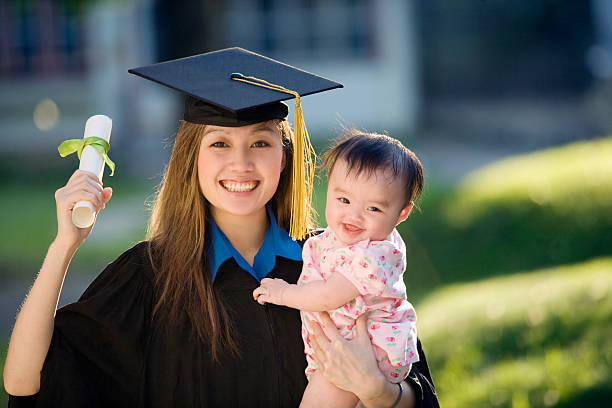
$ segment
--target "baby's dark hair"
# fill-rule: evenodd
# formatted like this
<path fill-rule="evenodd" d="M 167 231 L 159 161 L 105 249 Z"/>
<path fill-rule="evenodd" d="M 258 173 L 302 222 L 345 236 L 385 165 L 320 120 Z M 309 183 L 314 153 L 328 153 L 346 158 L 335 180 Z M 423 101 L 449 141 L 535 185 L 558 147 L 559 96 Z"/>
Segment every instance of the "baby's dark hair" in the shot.
<path fill-rule="evenodd" d="M 326 171 L 329 176 L 333 170 L 336 161 L 340 158 L 346 161 L 349 174 L 354 172 L 356 176 L 365 171 L 369 175 L 380 169 L 390 169 L 395 177 L 400 177 L 404 180 L 406 199 L 406 204 L 416 201 L 420 196 L 423 190 L 424 184 L 423 168 L 419 160 L 413 152 L 404 146 L 397 140 L 386 135 L 362 132 L 355 129 L 350 129 L 324 154 L 320 167 Z"/>

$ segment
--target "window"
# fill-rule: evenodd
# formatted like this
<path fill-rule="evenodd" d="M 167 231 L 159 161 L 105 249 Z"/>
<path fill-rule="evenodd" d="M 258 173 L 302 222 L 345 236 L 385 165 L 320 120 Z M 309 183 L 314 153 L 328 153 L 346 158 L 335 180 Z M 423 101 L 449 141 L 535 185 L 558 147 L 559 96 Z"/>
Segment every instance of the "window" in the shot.
<path fill-rule="evenodd" d="M 359 58 L 371 55 L 373 31 L 370 26 L 371 1 L 365 0 L 230 0 L 225 15 L 225 34 L 228 44 L 240 46 L 272 56 L 279 55 L 286 57 L 307 57 L 331 59 L 352 57 Z"/>

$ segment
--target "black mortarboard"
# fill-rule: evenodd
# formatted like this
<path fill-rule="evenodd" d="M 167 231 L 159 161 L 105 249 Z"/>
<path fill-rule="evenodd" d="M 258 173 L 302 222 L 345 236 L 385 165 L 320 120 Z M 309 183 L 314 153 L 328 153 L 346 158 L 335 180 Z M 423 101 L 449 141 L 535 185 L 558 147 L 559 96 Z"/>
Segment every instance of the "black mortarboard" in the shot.
<path fill-rule="evenodd" d="M 295 97 L 286 90 L 293 91 L 302 96 L 342 87 L 343 85 L 258 54 L 235 47 L 132 69 L 129 72 L 179 91 L 187 95 L 185 106 L 184 119 L 192 123 L 234 127 L 247 125 L 273 119 L 284 119 L 289 111 L 283 101 Z M 284 88 L 284 91 L 269 89 L 250 81 L 246 84 L 237 79 L 251 77 L 260 83 L 266 82 L 276 89 Z"/>

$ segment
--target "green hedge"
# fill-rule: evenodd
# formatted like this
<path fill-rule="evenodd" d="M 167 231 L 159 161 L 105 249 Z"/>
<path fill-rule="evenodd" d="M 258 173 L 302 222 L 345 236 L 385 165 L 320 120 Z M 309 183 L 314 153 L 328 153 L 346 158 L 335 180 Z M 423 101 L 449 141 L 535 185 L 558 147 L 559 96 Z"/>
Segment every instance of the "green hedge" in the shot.
<path fill-rule="evenodd" d="M 506 159 L 480 169 L 469 175 L 449 194 L 426 195 L 422 205 L 422 213 L 415 213 L 399 229 L 410 244 L 409 265 L 416 281 L 428 286 L 440 283 L 469 280 L 494 274 L 574 262 L 612 253 L 612 138 L 581 142 Z"/>
<path fill-rule="evenodd" d="M 504 277 L 498 277 L 473 283 L 450 285 L 437 291 L 417 305 L 418 329 L 427 354 L 442 406 L 447 408 L 458 407 L 573 407 L 606 406 L 612 398 L 612 256 L 569 266 L 557 267 Z"/>

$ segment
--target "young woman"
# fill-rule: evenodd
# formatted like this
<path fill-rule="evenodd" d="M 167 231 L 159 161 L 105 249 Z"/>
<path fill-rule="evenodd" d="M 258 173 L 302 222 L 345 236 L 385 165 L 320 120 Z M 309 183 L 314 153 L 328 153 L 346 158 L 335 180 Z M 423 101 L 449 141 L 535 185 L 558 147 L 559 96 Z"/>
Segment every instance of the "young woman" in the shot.
<path fill-rule="evenodd" d="M 212 98 L 171 82 L 176 79 L 192 87 L 214 70 L 228 77 L 234 72 L 254 70 L 260 77 L 272 72 L 271 78 L 282 78 L 288 66 L 242 50 L 231 49 L 156 65 L 141 75 L 189 93 L 185 112 L 150 221 L 148 239 L 125 252 L 98 276 L 78 301 L 55 312 L 62 284 L 71 258 L 92 230 L 73 227 L 70 217 L 73 204 L 86 198 L 101 210 L 113 194 L 88 173 L 77 171 L 63 188 L 56 191 L 58 233 L 14 325 L 3 376 L 10 406 L 161 406 L 248 406 L 297 407 L 306 386 L 298 310 L 272 305 L 260 306 L 250 295 L 263 277 L 280 278 L 295 284 L 301 271 L 301 247 L 286 232 L 296 215 L 290 206 L 296 190 L 305 184 L 303 172 L 294 171 L 296 142 L 286 121 L 287 107 L 280 102 L 286 94 L 270 102 L 270 91 L 239 84 L 224 85 L 225 91 L 250 104 L 247 109 L 237 109 Z M 331 322 L 324 319 L 323 326 L 314 329 L 322 375 L 337 386 L 356 394 L 367 407 L 438 405 L 424 356 L 400 389 L 380 376 L 363 321 L 356 341 L 347 342 L 340 338 Z M 300 89 L 304 71 L 286 73 L 283 84 L 301 94 L 311 92 Z M 305 212 L 298 222 L 306 227 L 308 216 Z"/>

